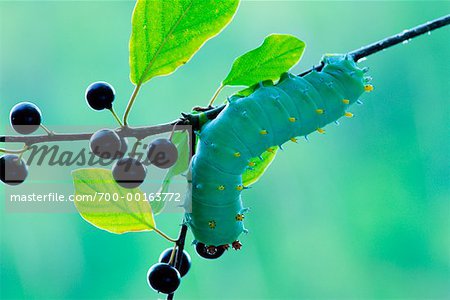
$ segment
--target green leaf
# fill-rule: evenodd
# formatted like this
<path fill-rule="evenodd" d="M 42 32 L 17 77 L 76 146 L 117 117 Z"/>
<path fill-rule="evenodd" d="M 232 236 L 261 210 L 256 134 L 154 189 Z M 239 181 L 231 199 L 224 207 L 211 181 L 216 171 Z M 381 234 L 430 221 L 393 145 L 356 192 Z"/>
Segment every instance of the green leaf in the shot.
<path fill-rule="evenodd" d="M 133 13 L 132 22 L 132 30 L 130 42 L 130 55 L 131 81 L 138 86 L 156 76 L 167 75 L 173 72 L 180 66 L 186 63 L 199 49 L 206 41 L 219 33 L 232 19 L 238 7 L 239 0 L 155 0 L 138 0 Z"/>
<path fill-rule="evenodd" d="M 172 142 L 177 146 L 179 156 L 176 164 L 169 169 L 164 179 L 161 187 L 158 193 L 166 193 L 169 191 L 169 187 L 174 177 L 179 175 L 186 171 L 189 167 L 190 151 L 188 134 L 187 130 L 182 132 L 175 132 L 172 138 Z M 165 205 L 165 201 L 155 201 L 152 206 L 154 214 L 159 214 L 163 210 Z"/>
<path fill-rule="evenodd" d="M 236 93 L 235 95 L 241 97 L 246 97 L 250 95 L 259 87 L 259 84 L 260 83 L 256 84 L 241 90 Z M 259 81 L 265 86 L 273 86 L 273 82 L 271 80 L 268 80 L 264 81 Z"/>
<path fill-rule="evenodd" d="M 250 95 L 256 90 L 257 86 L 258 85 L 255 85 L 248 87 L 237 92 L 236 94 L 237 96 L 246 97 Z"/>
<path fill-rule="evenodd" d="M 292 35 L 280 34 L 272 34 L 267 37 L 261 46 L 241 56 L 235 60 L 231 69 L 227 77 L 222 81 L 222 86 L 234 86 L 238 85 L 251 86 L 265 80 L 278 80 L 281 74 L 287 71 L 299 61 L 305 48 L 305 43 Z"/>
<path fill-rule="evenodd" d="M 251 169 L 247 169 L 242 176 L 243 186 L 249 186 L 253 184 L 258 181 L 261 176 L 262 176 L 270 165 L 275 157 L 278 147 L 270 147 L 271 151 L 265 151 L 261 156 L 262 160 L 258 157 L 252 158 L 250 161 L 254 163 L 254 165 Z"/>
<path fill-rule="evenodd" d="M 114 181 L 111 170 L 101 169 L 79 169 L 72 172 L 75 189 L 75 205 L 81 216 L 87 221 L 98 228 L 114 233 L 120 234 L 128 232 L 148 231 L 155 229 L 155 224 L 150 204 L 146 201 L 142 201 L 146 198 L 139 189 L 125 189 L 120 186 Z M 80 197 L 85 197 L 82 201 Z M 141 201 L 137 201 L 140 197 Z"/>

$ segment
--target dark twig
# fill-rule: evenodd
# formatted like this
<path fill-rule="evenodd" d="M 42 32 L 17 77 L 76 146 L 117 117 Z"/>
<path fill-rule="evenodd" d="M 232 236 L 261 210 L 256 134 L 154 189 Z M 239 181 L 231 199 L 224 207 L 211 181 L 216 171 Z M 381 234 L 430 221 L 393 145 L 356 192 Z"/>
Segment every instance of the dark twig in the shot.
<path fill-rule="evenodd" d="M 174 261 L 174 265 L 177 270 L 180 270 L 181 268 L 183 254 L 185 243 L 188 228 L 186 224 L 182 224 L 179 237 L 176 243 L 177 247 L 176 256 Z M 172 300 L 174 296 L 174 293 L 167 295 L 167 300 Z"/>
<path fill-rule="evenodd" d="M 415 27 L 392 36 L 386 38 L 348 53 L 348 55 L 352 57 L 357 62 L 364 58 L 388 48 L 404 42 L 416 37 L 432 31 L 439 28 L 446 26 L 450 24 L 450 14 L 426 23 Z M 298 75 L 299 76 L 303 76 L 309 73 L 314 70 L 319 71 L 323 68 L 323 64 L 319 64 L 308 70 Z"/>
<path fill-rule="evenodd" d="M 348 53 L 355 61 L 357 61 L 388 48 L 404 42 L 416 37 L 432 31 L 450 24 L 450 14 L 442 17 L 402 32 L 366 46 Z M 211 120 L 217 117 L 217 116 L 225 107 L 225 105 L 221 105 L 214 108 L 204 109 L 207 118 Z M 301 77 L 306 75 L 314 70 L 319 71 L 322 69 L 323 65 L 322 63 L 297 75 Z"/>
<path fill-rule="evenodd" d="M 427 33 L 450 24 L 450 14 L 402 32 L 348 53 L 356 61 L 376 53 L 393 46 L 409 40 L 420 35 Z M 117 129 L 117 132 L 124 137 L 134 137 L 142 139 L 149 136 L 171 131 L 175 124 L 184 125 L 192 125 L 194 131 L 199 129 L 200 125 L 199 119 L 199 115 L 189 114 L 183 114 L 183 117 L 170 123 L 153 126 L 136 128 L 126 127 Z M 89 140 L 93 133 L 83 133 L 79 134 L 61 134 L 47 135 L 25 136 L 0 136 L 0 142 L 11 143 L 23 143 L 28 146 L 39 143 L 62 141 L 72 141 Z M 211 107 L 204 109 L 203 113 L 205 113 L 206 118 L 210 120 L 214 119 L 224 109 L 225 105 L 215 107 Z M 320 70 L 324 66 L 320 64 L 298 75 L 303 76 L 314 70 Z"/>
<path fill-rule="evenodd" d="M 185 242 L 187 234 L 188 228 L 184 219 L 183 220 L 183 222 L 180 231 L 179 237 L 176 243 L 178 249 L 176 253 L 177 254 L 174 263 L 176 269 L 180 270 L 182 261 L 183 251 L 185 246 Z M 192 157 L 195 153 L 196 149 L 196 134 L 192 131 L 190 135 L 190 139 L 192 152 Z M 168 295 L 167 300 L 172 300 L 174 296 L 174 293 Z"/>
<path fill-rule="evenodd" d="M 415 27 L 411 29 L 404 31 L 398 34 L 384 39 L 377 42 L 361 48 L 357 50 L 350 52 L 349 55 L 352 56 L 355 61 L 359 61 L 361 59 L 383 50 L 404 42 L 421 35 L 432 31 L 450 24 L 450 14 L 445 16 Z"/>
<path fill-rule="evenodd" d="M 40 143 L 64 141 L 75 141 L 88 140 L 92 137 L 92 133 L 79 133 L 75 134 L 61 134 L 45 135 L 23 136 L 4 136 L 0 137 L 0 142 L 9 143 L 24 143 L 29 146 Z M 190 125 L 189 121 L 183 118 L 180 118 L 169 123 L 156 125 L 157 126 L 139 127 L 124 127 L 115 129 L 119 136 L 126 137 L 134 137 L 140 139 L 146 138 L 146 137 L 158 134 L 172 131 L 175 125 Z"/>

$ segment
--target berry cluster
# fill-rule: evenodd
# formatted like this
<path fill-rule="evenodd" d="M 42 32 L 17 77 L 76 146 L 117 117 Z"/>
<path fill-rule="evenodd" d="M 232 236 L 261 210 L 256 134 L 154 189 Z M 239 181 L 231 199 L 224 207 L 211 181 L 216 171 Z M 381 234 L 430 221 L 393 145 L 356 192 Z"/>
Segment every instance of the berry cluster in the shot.
<path fill-rule="evenodd" d="M 116 182 L 121 186 L 128 189 L 135 188 L 141 185 L 145 179 L 147 172 L 146 166 L 152 164 L 159 168 L 166 169 L 172 167 L 176 162 L 178 158 L 178 150 L 170 138 L 160 138 L 152 141 L 148 148 L 145 162 L 135 157 L 135 148 L 127 157 L 128 146 L 128 142 L 124 134 L 124 127 L 113 110 L 113 104 L 115 97 L 115 91 L 113 87 L 105 81 L 95 82 L 88 86 L 85 94 L 86 102 L 95 111 L 110 110 L 121 126 L 118 130 L 104 129 L 99 130 L 92 135 L 89 142 L 90 149 L 93 154 L 103 159 L 110 159 L 115 161 L 112 171 L 113 176 Z M 42 115 L 40 110 L 35 104 L 28 102 L 21 102 L 13 107 L 10 113 L 10 124 L 17 133 L 26 135 L 34 132 L 41 126 L 49 135 L 54 134 L 42 125 Z M 25 181 L 28 174 L 28 167 L 20 155 L 8 154 L 0 157 L 0 180 L 9 185 L 17 185 Z"/>
<path fill-rule="evenodd" d="M 171 294 L 175 292 L 179 286 L 181 282 L 181 278 L 185 276 L 188 272 L 191 266 L 191 259 L 188 253 L 184 249 L 181 258 L 181 262 L 178 269 L 173 266 L 177 256 L 178 248 L 173 254 L 173 248 L 168 248 L 160 254 L 159 262 L 150 268 L 147 274 L 148 283 L 155 291 L 166 294 Z"/>
<path fill-rule="evenodd" d="M 30 102 L 20 102 L 11 109 L 10 116 L 10 123 L 13 129 L 18 133 L 26 135 L 35 132 L 42 124 L 42 114 L 39 108 L 34 104 Z M 18 185 L 24 182 L 28 175 L 28 169 L 26 164 L 20 156 L 13 154 L 5 154 L 0 159 L 0 180 L 6 184 L 13 186 Z"/>
<path fill-rule="evenodd" d="M 145 179 L 147 172 L 146 167 L 143 162 L 134 157 L 134 152 L 127 157 L 128 143 L 126 139 L 120 135 L 121 130 L 101 129 L 93 134 L 90 140 L 90 146 L 91 152 L 101 158 L 108 159 L 117 159 L 113 167 L 112 172 L 115 181 L 121 186 L 128 189 L 136 188 L 142 184 Z M 169 168 L 176 163 L 178 156 L 178 151 L 176 147 L 170 139 L 159 138 L 153 141 L 150 145 L 147 154 L 148 162 L 160 168 Z M 99 111 L 107 109 L 113 112 L 113 104 L 115 97 L 115 92 L 112 86 L 105 82 L 94 82 L 86 89 L 86 98 L 87 102 L 92 109 Z"/>
<path fill-rule="evenodd" d="M 174 248 L 168 248 L 162 252 L 157 263 L 150 267 L 147 274 L 148 283 L 156 292 L 167 294 L 171 294 L 175 292 L 181 283 L 181 278 L 187 274 L 191 267 L 191 259 L 188 253 L 184 249 L 180 257 L 178 257 L 178 252 L 180 249 L 177 245 L 174 253 Z M 206 259 L 216 259 L 222 256 L 226 249 L 226 247 L 207 247 L 204 243 L 196 242 L 196 251 L 199 256 Z"/>

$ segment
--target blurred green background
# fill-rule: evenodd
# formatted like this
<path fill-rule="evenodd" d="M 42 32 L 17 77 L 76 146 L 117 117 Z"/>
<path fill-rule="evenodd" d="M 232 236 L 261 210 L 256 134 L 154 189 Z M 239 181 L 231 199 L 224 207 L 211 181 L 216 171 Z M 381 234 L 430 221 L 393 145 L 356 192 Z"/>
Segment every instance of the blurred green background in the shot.
<path fill-rule="evenodd" d="M 309 143 L 289 144 L 265 175 L 244 197 L 244 202 L 253 209 L 245 222 L 251 233 L 241 239 L 245 247 L 240 252 L 230 251 L 218 261 L 202 261 L 189 246 L 194 266 L 177 293 L 176 299 L 384 299 L 389 298 L 450 299 L 450 209 L 449 172 L 450 28 L 445 28 L 370 57 L 363 65 L 369 67 L 376 91 L 363 97 L 365 105 L 352 108 L 356 118 L 342 121 L 340 126 L 328 125 L 326 135 L 311 135 Z M 128 41 L 131 27 L 130 18 L 134 3 L 126 1 L 15 2 L 1 1 L 0 6 L 0 132 L 8 125 L 9 110 L 17 101 L 30 100 L 40 105 L 47 125 L 115 125 L 109 113 L 94 113 L 85 104 L 83 97 L 86 86 L 93 81 L 105 80 L 113 84 L 117 92 L 116 108 L 121 114 L 133 89 L 128 77 Z M 136 125 L 154 124 L 171 120 L 195 105 L 205 105 L 237 56 L 260 44 L 269 33 L 292 33 L 307 42 L 307 49 L 302 61 L 293 71 L 299 72 L 318 62 L 323 53 L 348 51 L 448 13 L 450 9 L 449 1 L 399 2 L 309 1 L 244 1 L 231 25 L 218 37 L 208 42 L 192 60 L 171 76 L 157 78 L 144 86 L 132 113 L 131 122 Z M 151 299 L 158 297 L 147 285 L 145 276 L 148 268 L 169 244 L 154 233 L 137 233 L 118 236 L 94 228 L 75 214 L 14 214 L 5 212 L 3 187 L 1 187 L 0 220 L 1 298 L 73 298 L 112 299 L 116 298 Z M 179 229 L 180 215 L 166 214 L 157 217 L 158 226 L 174 237 Z M 222 98 L 233 91 L 229 89 L 222 93 Z"/>

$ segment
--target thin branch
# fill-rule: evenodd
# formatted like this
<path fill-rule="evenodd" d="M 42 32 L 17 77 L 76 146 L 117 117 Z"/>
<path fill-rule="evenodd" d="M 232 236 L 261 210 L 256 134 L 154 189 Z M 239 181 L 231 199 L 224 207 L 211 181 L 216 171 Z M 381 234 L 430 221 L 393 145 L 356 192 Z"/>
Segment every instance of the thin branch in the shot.
<path fill-rule="evenodd" d="M 405 30 L 402 32 L 379 41 L 352 51 L 348 53 L 355 61 L 357 61 L 383 50 L 404 42 L 416 37 L 430 32 L 439 28 L 444 27 L 450 24 L 450 14 L 415 27 L 409 30 Z M 204 109 L 207 118 L 211 120 L 217 117 L 218 114 L 224 109 L 226 105 L 221 105 L 217 107 L 209 107 Z M 301 77 L 306 75 L 314 70 L 319 71 L 323 68 L 323 63 L 315 66 L 308 70 L 297 75 Z"/>
<path fill-rule="evenodd" d="M 179 248 L 178 249 L 176 253 L 177 254 L 175 258 L 174 265 L 177 270 L 179 270 L 181 266 L 186 237 L 187 235 L 188 228 L 186 224 L 182 224 L 180 231 L 179 237 L 175 245 Z M 167 300 L 172 300 L 174 296 L 174 293 L 167 295 Z"/>
<path fill-rule="evenodd" d="M 348 53 L 351 56 L 357 61 L 395 45 L 408 41 L 413 38 L 450 24 L 450 14 L 402 32 Z M 141 85 L 137 85 L 132 95 L 124 116 L 124 121 L 125 127 L 117 129 L 116 130 L 121 137 L 134 137 L 142 139 L 152 135 L 168 132 L 170 132 L 175 124 L 182 125 L 192 125 L 194 131 L 199 129 L 199 115 L 187 114 L 183 114 L 183 117 L 170 123 L 153 126 L 136 128 L 126 127 L 127 119 L 133 103 Z M 0 136 L 0 142 L 13 143 L 24 143 L 28 146 L 39 143 L 63 141 L 72 141 L 89 140 L 93 133 L 81 133 L 77 134 L 60 134 L 48 135 L 26 136 Z M 225 108 L 225 104 L 217 107 L 209 107 L 203 110 L 207 119 L 211 120 L 217 117 L 220 112 Z M 320 70 L 324 65 L 318 65 L 298 75 L 303 76 L 314 70 Z"/>
<path fill-rule="evenodd" d="M 434 20 L 402 32 L 374 43 L 351 52 L 349 54 L 356 61 L 391 47 L 409 40 L 416 37 L 432 31 L 439 28 L 446 26 L 450 24 L 450 14 Z"/>
<path fill-rule="evenodd" d="M 347 54 L 352 57 L 357 62 L 364 58 L 379 52 L 383 50 L 404 42 L 416 37 L 430 32 L 436 29 L 446 26 L 450 24 L 450 14 L 428 22 L 415 27 L 392 36 L 388 37 L 376 42 L 371 44 L 352 51 Z M 309 73 L 314 70 L 320 71 L 324 64 L 319 64 L 308 70 L 298 75 L 299 76 L 303 76 Z"/>
<path fill-rule="evenodd" d="M 188 227 L 184 218 L 182 224 L 180 231 L 179 237 L 176 243 L 176 247 L 178 247 L 178 251 L 174 263 L 176 269 L 179 270 L 181 269 L 182 260 L 186 237 L 187 235 Z M 192 157 L 195 153 L 196 149 L 196 134 L 192 131 L 190 135 L 190 140 L 192 148 Z M 167 295 L 167 300 L 173 300 L 174 296 L 174 293 Z"/>
<path fill-rule="evenodd" d="M 67 134 L 40 135 L 28 136 L 0 136 L 0 142 L 9 143 L 23 143 L 29 146 L 40 143 L 64 141 L 74 141 L 89 140 L 93 133 L 81 133 L 71 134 L 67 133 Z M 189 121 L 183 118 L 181 118 L 172 122 L 153 126 L 143 127 L 126 127 L 115 129 L 119 136 L 124 137 L 134 137 L 138 139 L 143 139 L 147 137 L 167 132 L 171 132 L 175 124 L 180 125 L 189 125 Z"/>

